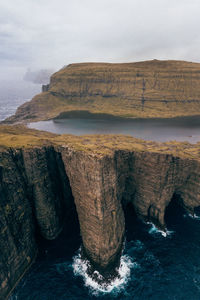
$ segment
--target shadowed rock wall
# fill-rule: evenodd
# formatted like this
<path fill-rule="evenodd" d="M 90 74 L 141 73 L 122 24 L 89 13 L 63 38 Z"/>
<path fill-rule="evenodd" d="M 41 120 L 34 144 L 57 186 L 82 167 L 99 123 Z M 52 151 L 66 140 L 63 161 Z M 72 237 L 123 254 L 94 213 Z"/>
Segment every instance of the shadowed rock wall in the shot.
<path fill-rule="evenodd" d="M 43 148 L 24 150 L 15 150 L 11 149 L 0 152 L 0 299 L 4 300 L 9 293 L 33 261 L 37 252 L 37 246 L 35 234 L 36 225 L 42 234 L 47 239 L 52 239 L 56 238 L 62 229 L 64 219 L 69 211 L 73 200 L 68 180 L 59 153 L 55 152 L 53 148 L 47 148 Z"/>
<path fill-rule="evenodd" d="M 32 207 L 30 194 L 30 190 L 28 189 L 27 180 L 23 163 L 23 160 L 21 152 L 16 153 L 11 150 L 0 154 L 0 299 L 4 300 L 17 281 L 24 273 L 37 253 L 37 249 L 34 234 L 34 222 L 32 212 Z"/>
<path fill-rule="evenodd" d="M 138 216 L 146 220 L 153 221 L 158 226 L 165 229 L 165 224 L 164 217 L 166 208 L 170 202 L 174 194 L 179 195 L 182 199 L 184 208 L 194 214 L 194 208 L 200 205 L 200 163 L 191 159 L 183 159 L 167 154 L 140 152 L 133 152 L 117 151 L 115 154 L 116 161 L 121 161 L 120 165 L 124 166 L 124 176 L 125 187 L 123 197 L 125 203 L 131 202 L 133 205 Z"/>
<path fill-rule="evenodd" d="M 94 267 L 107 275 L 112 272 L 118 266 L 123 244 L 124 234 L 124 216 L 122 204 L 132 203 L 138 216 L 145 220 L 151 220 L 161 228 L 165 227 L 164 217 L 165 211 L 174 193 L 180 195 L 183 200 L 183 206 L 191 212 L 200 204 L 200 162 L 194 159 L 182 158 L 167 154 L 121 150 L 114 151 L 109 154 L 96 154 L 75 150 L 69 147 L 54 147 L 50 146 L 19 150 L 9 149 L 0 151 L 0 270 L 0 299 L 5 299 L 14 286 L 30 265 L 37 252 L 37 243 L 35 235 L 36 225 L 44 237 L 48 239 L 53 239 L 58 236 L 63 227 L 64 220 L 69 212 L 74 199 L 80 224 L 84 253 L 91 261 Z"/>

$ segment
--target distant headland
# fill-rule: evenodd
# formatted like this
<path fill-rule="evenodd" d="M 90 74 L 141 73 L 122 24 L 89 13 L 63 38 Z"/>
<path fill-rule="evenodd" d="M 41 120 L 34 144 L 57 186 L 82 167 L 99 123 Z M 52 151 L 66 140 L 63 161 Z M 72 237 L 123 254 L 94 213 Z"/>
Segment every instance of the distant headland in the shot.
<path fill-rule="evenodd" d="M 5 122 L 10 123 L 21 122 L 25 123 L 34 121 L 45 120 L 68 117 L 75 112 L 85 115 L 90 114 L 94 114 L 98 116 L 102 114 L 108 117 L 137 118 L 171 118 L 179 116 L 185 116 L 200 115 L 200 63 L 195 63 L 183 61 L 163 60 L 152 60 L 132 63 L 86 63 L 70 64 L 52 75 L 48 85 L 43 86 L 43 92 L 37 95 L 30 101 L 19 107 L 15 115 L 8 118 Z"/>

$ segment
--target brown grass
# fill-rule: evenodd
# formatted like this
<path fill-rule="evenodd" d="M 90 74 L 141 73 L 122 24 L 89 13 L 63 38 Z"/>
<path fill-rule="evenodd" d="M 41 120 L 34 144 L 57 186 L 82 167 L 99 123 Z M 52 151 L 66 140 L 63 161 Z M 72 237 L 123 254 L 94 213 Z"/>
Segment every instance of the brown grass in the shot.
<path fill-rule="evenodd" d="M 192 159 L 200 160 L 200 143 L 195 144 L 191 144 L 187 142 L 173 142 L 161 143 L 137 139 L 130 136 L 118 135 L 88 135 L 77 137 L 79 136 L 67 135 L 57 135 L 45 132 L 34 130 L 21 125 L 16 126 L 0 126 L 0 147 L 6 148 L 10 147 L 15 148 L 29 148 L 41 146 L 47 146 L 51 145 L 68 147 L 73 148 L 78 151 L 83 151 L 93 155 L 104 156 L 113 153 L 113 151 L 119 150 L 151 152 L 170 154 L 180 157 L 186 157 Z"/>
<path fill-rule="evenodd" d="M 200 115 L 200 64 L 181 61 L 162 61 L 154 60 L 145 62 L 121 64 L 92 63 L 78 64 L 72 64 L 56 73 L 51 78 L 50 87 L 49 91 L 40 94 L 34 97 L 32 101 L 22 106 L 17 112 L 16 116 L 9 119 L 13 121 L 30 120 L 28 121 L 43 120 L 54 118 L 63 112 L 75 110 L 87 110 L 92 113 L 105 113 L 116 116 L 135 118 L 135 117 L 150 118 L 156 117 L 165 118 L 180 116 Z"/>

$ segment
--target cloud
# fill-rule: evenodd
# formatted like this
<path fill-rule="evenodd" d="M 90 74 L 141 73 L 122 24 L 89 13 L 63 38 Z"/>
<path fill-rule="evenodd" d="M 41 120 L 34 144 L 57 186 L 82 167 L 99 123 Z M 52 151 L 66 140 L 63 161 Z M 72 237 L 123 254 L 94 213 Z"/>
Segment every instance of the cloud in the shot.
<path fill-rule="evenodd" d="M 53 69 L 42 69 L 35 71 L 31 71 L 31 69 L 28 69 L 25 74 L 23 78 L 26 82 L 27 81 L 37 84 L 45 84 L 49 83 L 50 76 L 55 72 Z"/>
<path fill-rule="evenodd" d="M 25 72 L 28 67 L 36 69 L 45 68 L 57 69 L 69 63 L 84 61 L 109 61 L 113 62 L 145 60 L 154 58 L 163 59 L 180 59 L 192 61 L 200 61 L 199 53 L 200 47 L 200 36 L 198 30 L 200 23 L 199 13 L 200 9 L 200 2 L 196 0 L 187 1 L 183 0 L 92 0 L 50 0 L 43 0 L 39 1 L 31 0 L 8 0 L 0 2 L 0 64 L 5 73 L 13 69 Z"/>

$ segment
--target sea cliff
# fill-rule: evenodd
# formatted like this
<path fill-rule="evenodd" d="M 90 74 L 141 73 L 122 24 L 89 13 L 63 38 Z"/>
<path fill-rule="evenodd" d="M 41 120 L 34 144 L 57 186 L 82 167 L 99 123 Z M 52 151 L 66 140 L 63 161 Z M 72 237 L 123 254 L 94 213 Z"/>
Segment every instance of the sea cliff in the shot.
<path fill-rule="evenodd" d="M 55 239 L 62 230 L 66 219 L 75 203 L 79 221 L 83 247 L 83 253 L 91 262 L 93 267 L 98 270 L 106 277 L 115 273 L 118 266 L 125 234 L 124 217 L 123 207 L 129 203 L 133 206 L 137 215 L 145 221 L 152 221 L 159 227 L 165 230 L 165 211 L 174 195 L 178 200 L 180 205 L 191 213 L 200 205 L 200 144 L 192 145 L 188 143 L 163 143 L 146 142 L 127 136 L 105 136 L 101 135 L 76 137 L 67 135 L 56 135 L 28 129 L 22 126 L 0 126 L 0 247 L 1 251 L 0 260 L 0 299 L 6 298 L 29 267 L 37 254 L 38 243 L 36 231 L 47 239 Z"/>
<path fill-rule="evenodd" d="M 85 114 L 97 116 L 112 117 L 135 118 L 168 118 L 182 116 L 200 115 L 200 64 L 196 63 L 181 61 L 175 61 L 171 60 L 167 61 L 153 60 L 133 63 L 120 63 L 116 64 L 106 63 L 88 63 L 72 64 L 51 75 L 50 84 L 43 86 L 43 92 L 36 96 L 30 101 L 19 107 L 15 115 L 9 118 L 4 122 L 28 122 L 58 118 L 70 117 L 74 112 L 79 113 L 81 117 Z"/>

